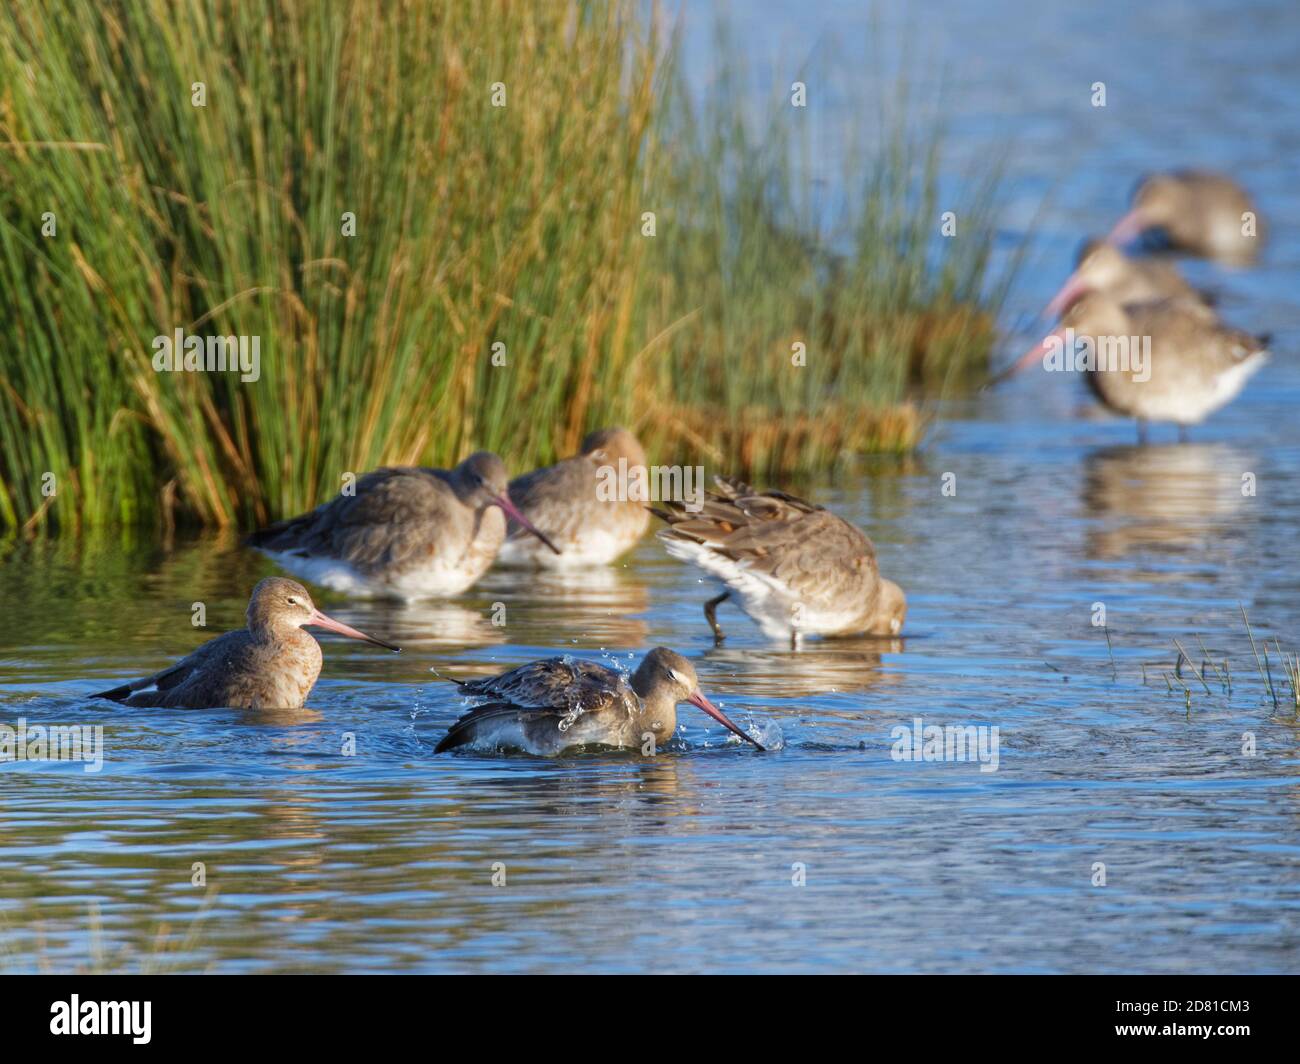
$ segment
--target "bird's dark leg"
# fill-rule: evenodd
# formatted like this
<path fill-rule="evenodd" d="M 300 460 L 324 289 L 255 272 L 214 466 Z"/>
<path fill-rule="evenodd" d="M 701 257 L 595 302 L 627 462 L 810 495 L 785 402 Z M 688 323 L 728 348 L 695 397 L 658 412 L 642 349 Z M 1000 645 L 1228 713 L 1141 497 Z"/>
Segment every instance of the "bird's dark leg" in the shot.
<path fill-rule="evenodd" d="M 1147 443 L 1147 427 L 1144 419 L 1137 418 L 1137 427 L 1138 445 L 1144 445 Z"/>
<path fill-rule="evenodd" d="M 1178 439 L 1180 443 L 1186 443 L 1189 439 L 1188 429 L 1186 425 L 1179 425 L 1178 430 Z"/>
<path fill-rule="evenodd" d="M 718 606 L 730 597 L 730 591 L 724 591 L 719 595 L 707 601 L 704 606 L 704 613 L 714 635 L 715 643 L 720 643 L 726 638 L 716 620 L 715 610 Z"/>

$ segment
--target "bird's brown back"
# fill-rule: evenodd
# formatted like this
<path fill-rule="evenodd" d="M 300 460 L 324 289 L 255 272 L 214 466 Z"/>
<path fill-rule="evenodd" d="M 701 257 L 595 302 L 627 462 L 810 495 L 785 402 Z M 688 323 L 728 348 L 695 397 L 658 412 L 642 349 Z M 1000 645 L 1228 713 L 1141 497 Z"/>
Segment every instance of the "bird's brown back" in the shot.
<path fill-rule="evenodd" d="M 427 559 L 441 544 L 468 542 L 475 533 L 473 512 L 457 499 L 444 471 L 414 467 L 395 467 L 378 469 L 357 479 L 354 495 L 341 494 L 307 514 L 280 523 L 250 537 L 250 544 L 267 550 L 292 552 L 310 557 L 338 558 L 365 574 L 398 568 Z"/>
<path fill-rule="evenodd" d="M 702 511 L 693 514 L 680 504 L 668 504 L 667 508 L 653 510 L 671 526 L 660 533 L 701 542 L 728 558 L 745 562 L 750 568 L 787 580 L 813 570 L 854 578 L 866 587 L 878 578 L 875 549 L 869 538 L 859 529 L 821 507 L 781 491 L 757 492 L 744 482 L 730 478 L 717 478 L 717 491 L 706 493 Z"/>

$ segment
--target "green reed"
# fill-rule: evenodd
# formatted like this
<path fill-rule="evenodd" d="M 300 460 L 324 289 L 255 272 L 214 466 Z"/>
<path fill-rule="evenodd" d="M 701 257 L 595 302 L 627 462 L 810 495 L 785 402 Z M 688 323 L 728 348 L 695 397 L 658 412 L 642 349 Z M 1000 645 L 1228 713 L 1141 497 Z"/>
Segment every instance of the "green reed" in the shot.
<path fill-rule="evenodd" d="M 909 449 L 924 421 L 909 400 L 919 386 L 941 384 L 986 360 L 1000 288 L 989 279 L 995 170 L 980 176 L 959 212 L 960 239 L 938 241 L 939 130 L 915 138 L 900 101 L 879 135 L 852 153 L 848 204 L 829 228 L 809 198 L 810 121 L 787 104 L 758 128 L 741 117 L 739 75 L 700 108 L 689 101 L 675 51 L 631 0 L 566 4 L 184 0 L 32 0 L 0 10 L 0 526 L 124 524 L 154 518 L 246 526 L 307 508 L 338 491 L 342 475 L 389 463 L 449 464 L 479 446 L 501 451 L 518 470 L 571 449 L 590 426 L 623 421 L 644 435 L 654 457 L 762 472 L 825 468 L 856 452 Z M 154 372 L 151 341 L 174 332 L 260 338 L 260 380 L 242 384 L 236 374 Z M 806 366 L 791 366 L 794 342 L 806 344 Z M 656 212 L 656 235 L 643 236 L 644 212 Z M 493 84 L 504 83 L 505 107 L 493 106 Z"/>

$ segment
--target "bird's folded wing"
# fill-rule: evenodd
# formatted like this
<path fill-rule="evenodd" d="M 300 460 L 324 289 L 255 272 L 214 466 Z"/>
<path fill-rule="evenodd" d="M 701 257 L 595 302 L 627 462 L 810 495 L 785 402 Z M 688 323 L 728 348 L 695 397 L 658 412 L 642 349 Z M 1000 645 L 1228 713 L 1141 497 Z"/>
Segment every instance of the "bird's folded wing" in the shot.
<path fill-rule="evenodd" d="M 250 544 L 268 549 L 341 559 L 362 570 L 399 564 L 432 549 L 436 536 L 435 530 L 454 520 L 457 503 L 448 483 L 429 469 L 407 467 L 378 469 L 359 478 L 353 494 L 341 494 L 310 513 L 275 525 L 249 538 Z"/>
<path fill-rule="evenodd" d="M 856 559 L 875 558 L 874 546 L 859 529 L 823 509 L 784 492 L 751 493 L 742 482 L 719 478 L 720 493 L 708 493 L 701 511 L 691 512 L 679 503 L 668 503 L 666 508 L 653 511 L 670 525 L 660 532 L 660 536 L 693 540 L 737 561 L 744 561 L 759 568 L 775 565 L 781 556 L 790 556 L 797 547 L 800 554 L 851 563 Z"/>
<path fill-rule="evenodd" d="M 511 499 L 519 508 L 526 511 L 531 506 L 539 503 L 555 493 L 567 493 L 589 481 L 594 483 L 594 467 L 588 458 L 578 456 L 519 476 L 510 481 L 509 492 Z"/>
<path fill-rule="evenodd" d="M 462 693 L 507 703 L 519 710 L 531 710 L 567 712 L 574 709 L 589 712 L 602 707 L 612 699 L 621 682 L 619 676 L 598 663 L 551 658 L 529 663 L 501 675 L 461 683 Z"/>
<path fill-rule="evenodd" d="M 231 631 L 209 640 L 175 663 L 155 673 L 93 696 L 117 701 L 125 699 L 134 693 L 154 687 L 162 691 L 171 690 L 183 684 L 208 663 L 219 657 L 232 653 L 242 644 L 247 635 L 246 630 Z"/>
<path fill-rule="evenodd" d="M 557 543 L 577 539 L 589 517 L 591 508 L 598 504 L 596 465 L 587 456 L 578 456 L 521 476 L 511 481 L 509 487 L 510 499 L 528 518 Z M 527 535 L 526 531 L 511 521 L 511 535 Z"/>

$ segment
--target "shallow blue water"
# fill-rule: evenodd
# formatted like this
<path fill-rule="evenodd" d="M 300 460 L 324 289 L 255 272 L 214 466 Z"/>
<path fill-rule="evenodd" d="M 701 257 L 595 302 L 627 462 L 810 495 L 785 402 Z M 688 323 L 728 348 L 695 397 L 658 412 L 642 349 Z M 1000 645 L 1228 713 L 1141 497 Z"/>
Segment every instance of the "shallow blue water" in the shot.
<path fill-rule="evenodd" d="M 1022 328 L 1067 272 L 1077 241 L 1115 218 L 1140 171 L 1192 162 L 1238 170 L 1273 222 L 1274 240 L 1258 269 L 1229 273 L 1195 263 L 1188 272 L 1223 291 L 1226 317 L 1275 335 L 1276 356 L 1235 403 L 1179 447 L 1158 430 L 1156 446 L 1133 448 L 1133 426 L 1102 417 L 1072 381 L 1031 374 L 1002 391 L 948 404 L 918 456 L 868 463 L 858 477 L 799 486 L 865 527 L 911 601 L 906 640 L 811 644 L 794 655 L 724 605 L 725 647 L 714 650 L 699 607 L 710 590 L 648 540 L 619 568 L 578 581 L 530 584 L 497 573 L 455 603 L 415 608 L 323 598 L 331 614 L 402 643 L 401 658 L 325 636 L 326 670 L 306 712 L 274 716 L 109 709 L 82 696 L 189 651 L 204 634 L 239 625 L 248 587 L 271 567 L 222 541 L 8 544 L 0 557 L 0 721 L 103 724 L 108 753 L 98 774 L 67 763 L 0 767 L 0 969 L 536 971 L 540 970 L 1293 971 L 1300 967 L 1300 726 L 1277 653 L 1300 650 L 1294 531 L 1300 521 L 1300 295 L 1294 160 L 1300 139 L 1300 80 L 1292 56 L 1298 14 L 1285 3 L 1060 6 L 925 2 L 908 15 L 944 76 L 957 173 L 965 160 L 1010 140 L 1009 247 L 1050 192 L 1006 319 L 1009 357 L 1029 337 Z M 682 748 L 653 757 L 589 757 L 559 761 L 431 755 L 462 703 L 429 669 L 456 674 L 510 666 L 559 649 L 624 662 L 661 643 L 687 653 L 729 715 L 781 732 L 784 749 L 759 755 L 684 706 Z M 870 38 L 858 4 L 746 5 L 743 31 L 759 61 L 798 64 L 827 40 L 850 61 Z M 999 766 L 893 760 L 891 730 L 914 722 L 999 727 Z M 1173 678 L 1176 638 L 1200 666 L 1202 644 L 1227 676 Z M 1277 707 L 1259 674 L 1239 605 L 1268 649 Z M 900 4 L 881 5 L 885 36 L 906 22 Z M 703 65 L 705 35 L 688 20 L 692 61 Z M 1093 81 L 1109 85 L 1104 114 L 1087 103 Z M 190 626 L 192 602 L 207 604 L 207 632 Z M 506 604 L 506 627 L 489 623 L 492 603 Z M 1110 639 L 1091 622 L 1104 603 Z M 1256 495 L 1242 496 L 1242 474 L 1255 474 Z"/>

